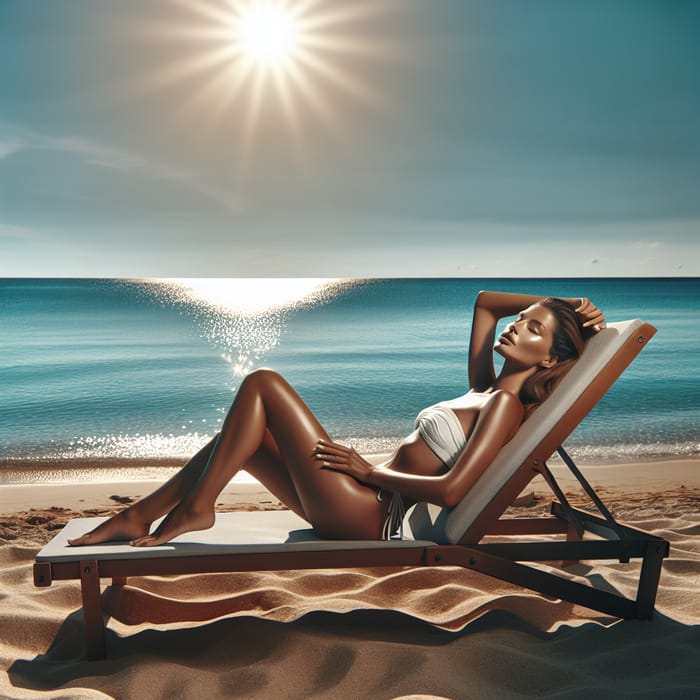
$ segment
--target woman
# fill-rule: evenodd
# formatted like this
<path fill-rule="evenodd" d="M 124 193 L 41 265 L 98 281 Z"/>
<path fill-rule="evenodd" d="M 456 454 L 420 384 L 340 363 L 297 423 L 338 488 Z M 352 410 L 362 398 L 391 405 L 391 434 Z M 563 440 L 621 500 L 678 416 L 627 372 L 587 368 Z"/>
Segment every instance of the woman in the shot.
<path fill-rule="evenodd" d="M 334 443 L 303 401 L 281 376 L 267 368 L 252 372 L 243 381 L 219 433 L 162 487 L 86 534 L 68 542 L 74 546 L 128 539 L 134 547 L 155 546 L 186 532 L 212 527 L 217 497 L 235 473 L 243 468 L 268 488 L 284 504 L 310 523 L 323 538 L 372 539 L 390 536 L 398 526 L 403 509 L 421 500 L 449 507 L 459 502 L 501 449 L 511 439 L 531 408 L 543 401 L 583 351 L 583 335 L 605 327 L 605 316 L 587 299 L 544 299 L 538 296 L 481 291 L 475 304 L 469 351 L 470 391 L 461 398 L 424 409 L 416 420 L 416 430 L 406 438 L 388 461 L 375 467 L 351 448 Z M 497 322 L 520 311 L 517 317 L 494 342 Z M 498 376 L 494 370 L 492 348 L 504 358 L 503 366 Z M 150 534 L 151 523 L 165 514 L 163 522 Z"/>

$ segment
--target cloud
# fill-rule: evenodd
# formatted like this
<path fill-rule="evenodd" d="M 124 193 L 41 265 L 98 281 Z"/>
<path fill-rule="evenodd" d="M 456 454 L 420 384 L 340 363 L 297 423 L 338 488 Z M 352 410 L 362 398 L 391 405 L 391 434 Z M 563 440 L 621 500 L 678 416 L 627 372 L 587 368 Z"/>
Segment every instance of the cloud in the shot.
<path fill-rule="evenodd" d="M 664 243 L 660 241 L 656 240 L 638 240 L 633 243 L 634 247 L 652 253 L 657 253 L 661 251 L 664 247 Z"/>
<path fill-rule="evenodd" d="M 70 154 L 81 157 L 86 164 L 112 169 L 130 171 L 139 171 L 152 177 L 177 180 L 192 179 L 193 175 L 184 171 L 173 170 L 146 160 L 143 156 L 125 150 L 104 145 L 84 137 L 74 136 L 55 136 L 42 134 L 24 129 L 17 129 L 13 135 L 0 142 L 0 160 L 23 151 L 45 151 Z"/>
<path fill-rule="evenodd" d="M 26 129 L 0 124 L 0 161 L 8 159 L 12 156 L 24 152 L 42 152 L 63 154 L 74 157 L 87 166 L 100 168 L 107 171 L 133 174 L 153 182 L 168 182 L 184 186 L 189 190 L 221 205 L 228 211 L 238 211 L 238 201 L 229 192 L 207 185 L 200 174 L 149 159 L 138 153 L 104 144 L 83 136 L 69 135 L 58 136 L 40 133 Z M 10 133 L 3 141 L 3 130 Z"/>
<path fill-rule="evenodd" d="M 18 151 L 22 150 L 22 146 L 20 142 L 16 139 L 12 139 L 4 142 L 0 142 L 0 160 L 3 160 L 18 152 Z"/>
<path fill-rule="evenodd" d="M 0 239 L 4 239 L 31 240 L 36 238 L 36 232 L 31 229 L 24 227 L 0 223 Z"/>

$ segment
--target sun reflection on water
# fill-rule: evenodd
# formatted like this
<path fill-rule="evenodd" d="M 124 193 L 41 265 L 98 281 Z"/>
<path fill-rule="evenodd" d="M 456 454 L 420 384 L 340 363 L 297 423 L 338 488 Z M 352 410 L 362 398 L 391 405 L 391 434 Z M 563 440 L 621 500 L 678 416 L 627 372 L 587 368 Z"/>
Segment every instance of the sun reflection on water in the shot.
<path fill-rule="evenodd" d="M 159 279 L 152 282 L 163 286 L 180 299 L 187 299 L 196 304 L 202 304 L 226 314 L 257 316 L 271 312 L 294 309 L 304 305 L 322 302 L 353 282 L 348 280 L 309 278 L 260 278 L 238 279 L 208 278 Z"/>
<path fill-rule="evenodd" d="M 249 373 L 264 356 L 278 344 L 289 315 L 298 309 L 326 302 L 350 286 L 357 284 L 357 280 L 306 278 L 271 279 L 267 278 L 233 279 L 205 278 L 168 279 L 146 280 L 151 290 L 163 301 L 178 306 L 195 319 L 207 340 L 219 350 L 221 358 L 229 365 L 233 378 L 240 378 Z"/>

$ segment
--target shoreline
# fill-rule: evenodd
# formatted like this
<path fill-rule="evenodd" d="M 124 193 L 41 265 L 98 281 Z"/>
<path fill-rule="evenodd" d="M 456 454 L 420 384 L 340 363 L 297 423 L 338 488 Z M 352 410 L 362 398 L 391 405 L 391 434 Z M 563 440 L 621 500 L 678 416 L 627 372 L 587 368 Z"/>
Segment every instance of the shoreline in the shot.
<path fill-rule="evenodd" d="M 0 457 L 0 476 L 4 473 L 36 471 L 59 472 L 74 470 L 140 469 L 179 469 L 189 460 L 189 454 L 158 457 L 120 457 L 116 456 L 72 457 L 45 456 L 41 457 Z M 578 464 L 590 467 L 623 465 L 631 463 L 650 463 L 684 461 L 688 460 L 700 462 L 700 453 L 666 452 L 631 453 L 619 458 L 614 454 L 606 456 L 588 454 L 585 446 L 566 448 Z M 389 457 L 392 452 L 389 448 L 378 450 L 362 452 L 363 456 L 376 463 Z M 561 463 L 556 451 L 549 459 L 553 464 Z"/>
<path fill-rule="evenodd" d="M 158 481 L 167 479 L 186 463 L 187 458 L 166 457 L 162 458 L 62 458 L 0 459 L 0 487 L 11 485 L 39 485 L 49 483 L 97 483 Z M 572 458 L 580 468 L 597 471 L 603 469 L 607 470 L 636 468 L 645 473 L 655 469 L 661 472 L 668 471 L 673 474 L 688 472 L 689 478 L 693 479 L 693 468 L 700 472 L 700 456 L 670 455 L 629 457 L 623 460 L 608 459 L 604 460 L 579 457 L 574 453 Z M 547 462 L 553 471 L 569 471 L 556 453 Z M 377 464 L 389 458 L 390 452 L 365 454 L 370 463 Z M 233 478 L 232 482 L 259 483 L 242 469 Z"/>

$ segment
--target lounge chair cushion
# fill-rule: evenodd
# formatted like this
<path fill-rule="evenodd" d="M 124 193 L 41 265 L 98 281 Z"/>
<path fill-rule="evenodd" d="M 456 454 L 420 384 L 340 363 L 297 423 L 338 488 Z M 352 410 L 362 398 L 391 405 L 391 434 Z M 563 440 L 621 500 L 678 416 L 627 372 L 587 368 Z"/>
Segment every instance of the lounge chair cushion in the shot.
<path fill-rule="evenodd" d="M 226 554 L 272 553 L 286 551 L 311 551 L 348 550 L 424 546 L 434 545 L 429 541 L 416 542 L 410 539 L 385 541 L 324 540 L 318 538 L 307 522 L 290 511 L 264 511 L 217 513 L 215 525 L 209 530 L 186 533 L 163 545 L 144 548 L 133 547 L 126 543 L 103 543 L 99 545 L 75 547 L 68 546 L 67 540 L 83 534 L 103 522 L 106 518 L 79 518 L 71 520 L 37 555 L 36 561 L 68 562 L 72 561 L 112 559 L 145 559 Z"/>

